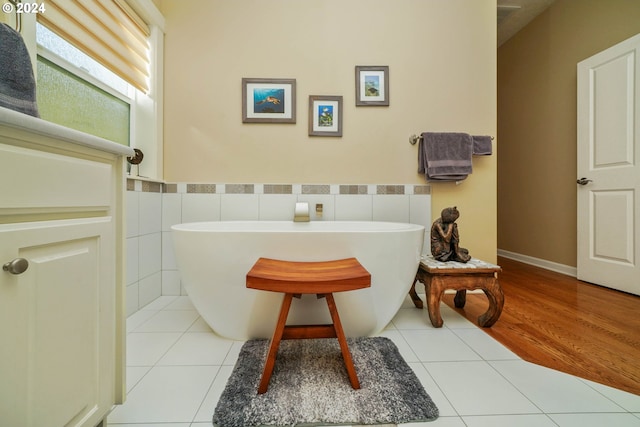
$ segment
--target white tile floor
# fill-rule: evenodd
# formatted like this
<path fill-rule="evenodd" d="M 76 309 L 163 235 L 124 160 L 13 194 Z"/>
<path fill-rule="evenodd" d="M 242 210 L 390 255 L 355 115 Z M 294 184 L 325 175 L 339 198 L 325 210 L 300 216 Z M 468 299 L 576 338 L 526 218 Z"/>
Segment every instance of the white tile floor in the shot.
<path fill-rule="evenodd" d="M 436 329 L 429 324 L 427 310 L 417 310 L 408 299 L 382 335 L 394 341 L 440 410 L 440 417 L 436 422 L 404 425 L 408 427 L 535 427 L 558 426 L 563 427 L 640 426 L 640 397 L 529 363 L 522 360 L 446 305 L 442 306 L 444 328 Z M 116 407 L 108 418 L 108 424 L 120 427 L 193 427 L 210 426 L 216 403 L 231 372 L 243 342 L 224 339 L 214 334 L 200 318 L 187 297 L 161 297 L 128 319 L 127 389 L 128 399 L 124 405 Z"/>

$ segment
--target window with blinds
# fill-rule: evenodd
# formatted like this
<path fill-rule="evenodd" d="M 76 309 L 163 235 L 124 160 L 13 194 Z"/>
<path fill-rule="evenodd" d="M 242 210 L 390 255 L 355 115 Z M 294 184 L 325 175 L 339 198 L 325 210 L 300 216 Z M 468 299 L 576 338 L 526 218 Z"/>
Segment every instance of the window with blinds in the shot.
<path fill-rule="evenodd" d="M 139 16 L 127 4 L 124 0 L 47 0 L 45 13 L 37 15 L 37 21 L 69 42 L 139 90 L 145 93 L 149 90 L 150 61 L 149 44 L 149 28 Z"/>

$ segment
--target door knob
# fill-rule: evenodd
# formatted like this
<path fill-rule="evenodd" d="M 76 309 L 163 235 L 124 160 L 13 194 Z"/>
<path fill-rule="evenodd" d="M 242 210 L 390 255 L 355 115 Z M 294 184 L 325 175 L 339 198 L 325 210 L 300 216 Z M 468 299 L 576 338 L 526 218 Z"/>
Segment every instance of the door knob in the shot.
<path fill-rule="evenodd" d="M 593 181 L 584 177 L 582 177 L 575 182 L 580 185 L 585 185 Z"/>
<path fill-rule="evenodd" d="M 28 261 L 23 258 L 17 258 L 13 260 L 4 264 L 3 266 L 3 270 L 15 275 L 21 274 L 26 271 L 29 265 Z"/>

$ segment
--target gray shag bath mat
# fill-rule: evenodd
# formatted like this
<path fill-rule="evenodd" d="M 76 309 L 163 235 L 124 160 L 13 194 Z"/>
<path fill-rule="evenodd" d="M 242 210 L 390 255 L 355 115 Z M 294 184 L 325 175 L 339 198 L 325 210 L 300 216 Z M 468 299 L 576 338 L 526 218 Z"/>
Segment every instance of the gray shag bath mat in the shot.
<path fill-rule="evenodd" d="M 404 360 L 391 340 L 383 337 L 348 338 L 348 343 L 361 387 L 358 391 L 352 388 L 345 369 L 339 345 L 336 339 L 310 339 L 281 341 L 274 370 L 267 392 L 261 395 L 256 394 L 270 340 L 263 339 L 247 341 L 242 348 L 237 362 L 216 407 L 213 418 L 214 425 L 222 427 L 277 426 L 317 425 L 393 424 L 436 420 L 439 411 L 414 373 Z"/>

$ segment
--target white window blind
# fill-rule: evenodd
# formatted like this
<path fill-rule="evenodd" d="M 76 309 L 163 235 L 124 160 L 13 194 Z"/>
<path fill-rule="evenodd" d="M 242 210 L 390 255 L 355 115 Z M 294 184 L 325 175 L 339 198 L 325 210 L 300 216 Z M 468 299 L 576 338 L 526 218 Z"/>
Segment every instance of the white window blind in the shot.
<path fill-rule="evenodd" d="M 122 0 L 46 0 L 46 12 L 37 15 L 39 22 L 68 41 L 138 89 L 146 93 L 149 88 L 149 28 L 139 16 Z"/>

